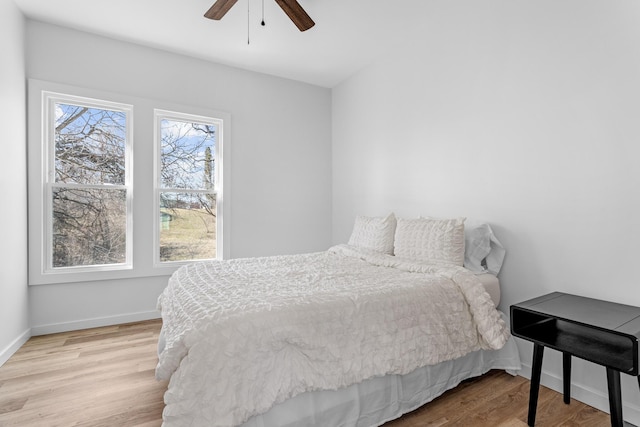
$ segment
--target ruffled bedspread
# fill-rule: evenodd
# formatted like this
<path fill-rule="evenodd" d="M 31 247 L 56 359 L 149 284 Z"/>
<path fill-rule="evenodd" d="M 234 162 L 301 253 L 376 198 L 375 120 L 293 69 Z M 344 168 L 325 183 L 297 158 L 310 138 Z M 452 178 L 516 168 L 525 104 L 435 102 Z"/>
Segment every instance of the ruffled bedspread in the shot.
<path fill-rule="evenodd" d="M 487 293 L 474 275 L 462 267 L 419 263 L 341 244 L 321 253 L 205 262 L 186 265 L 175 272 L 157 303 L 162 313 L 165 344 L 155 372 L 158 379 L 171 379 L 165 397 L 164 426 L 235 426 L 281 402 L 305 391 L 340 388 L 374 376 L 409 373 L 416 368 L 456 358 L 478 349 L 499 349 L 507 342 L 509 332 Z"/>

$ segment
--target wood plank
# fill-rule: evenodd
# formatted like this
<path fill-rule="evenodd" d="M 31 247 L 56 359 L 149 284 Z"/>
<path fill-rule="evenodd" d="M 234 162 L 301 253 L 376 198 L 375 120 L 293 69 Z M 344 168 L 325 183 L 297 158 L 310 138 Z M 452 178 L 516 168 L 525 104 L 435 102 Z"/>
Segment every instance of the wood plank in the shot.
<path fill-rule="evenodd" d="M 168 383 L 155 381 L 154 372 L 157 361 L 157 341 L 161 325 L 160 319 L 143 322 L 33 337 L 0 368 L 0 426 L 30 426 L 66 427 L 71 425 L 89 427 L 158 427 L 162 424 L 163 396 Z M 528 407 L 529 381 L 522 377 L 515 377 L 500 371 L 492 371 L 482 376 L 466 381 L 420 408 L 396 420 L 387 423 L 384 427 L 439 427 L 452 426 L 503 427 L 525 427 Z M 571 405 L 563 405 L 562 395 L 541 386 L 536 426 L 540 427 L 573 426 L 595 427 L 609 424 L 609 415 L 572 399 Z"/>
<path fill-rule="evenodd" d="M 5 413 L 17 411 L 23 408 L 25 403 L 27 402 L 28 398 L 24 397 L 15 399 L 7 398 L 3 396 L 0 400 L 0 414 Z"/>

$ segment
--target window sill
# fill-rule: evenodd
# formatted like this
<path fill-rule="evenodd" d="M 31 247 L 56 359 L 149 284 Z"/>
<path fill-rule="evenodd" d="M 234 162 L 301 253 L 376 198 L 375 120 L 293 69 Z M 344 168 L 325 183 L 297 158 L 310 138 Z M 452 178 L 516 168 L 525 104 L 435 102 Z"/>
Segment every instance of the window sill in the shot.
<path fill-rule="evenodd" d="M 64 271 L 49 273 L 43 273 L 38 272 L 29 274 L 29 286 L 50 285 L 56 284 L 71 283 L 89 282 L 130 279 L 150 277 L 168 277 L 183 264 L 173 264 L 169 266 L 165 266 L 149 269 L 139 269 L 125 268 L 116 270 L 112 270 L 84 272 L 72 272 Z"/>

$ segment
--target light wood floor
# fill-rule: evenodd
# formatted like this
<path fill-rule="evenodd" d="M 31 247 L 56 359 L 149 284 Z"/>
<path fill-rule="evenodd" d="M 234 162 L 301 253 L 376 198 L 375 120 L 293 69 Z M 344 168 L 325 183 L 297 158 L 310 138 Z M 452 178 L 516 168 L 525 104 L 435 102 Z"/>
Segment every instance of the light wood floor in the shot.
<path fill-rule="evenodd" d="M 156 344 L 161 324 L 159 320 L 37 337 L 31 339 L 0 368 L 0 426 L 41 426 L 45 427 L 92 426 L 118 427 L 137 426 L 160 426 L 166 382 L 157 382 L 154 377 L 154 369 L 157 361 Z M 526 427 L 529 382 L 521 377 L 514 377 L 500 371 L 493 371 L 480 378 L 468 381 L 421 408 L 395 421 L 388 423 L 384 427 L 453 426 L 494 427 Z M 609 425 L 609 416 L 575 400 L 569 405 L 562 404 L 562 395 L 541 386 L 536 426 L 566 426 L 597 427 Z"/>

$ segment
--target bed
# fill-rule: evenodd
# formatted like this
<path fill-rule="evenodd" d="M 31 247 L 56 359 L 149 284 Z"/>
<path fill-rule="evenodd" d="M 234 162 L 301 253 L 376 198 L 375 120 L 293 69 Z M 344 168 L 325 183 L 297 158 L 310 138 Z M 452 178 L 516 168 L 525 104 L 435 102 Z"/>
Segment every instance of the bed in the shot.
<path fill-rule="evenodd" d="M 157 302 L 163 318 L 156 378 L 169 380 L 163 415 L 163 426 L 376 426 L 421 406 L 466 379 L 494 369 L 516 370 L 520 368 L 518 353 L 502 313 L 495 309 L 499 300 L 499 282 L 480 259 L 480 272 L 463 267 L 466 248 L 476 247 L 465 240 L 463 219 L 439 220 L 424 218 L 405 220 L 389 217 L 358 217 L 349 242 L 318 253 L 193 263 L 177 269 Z"/>

